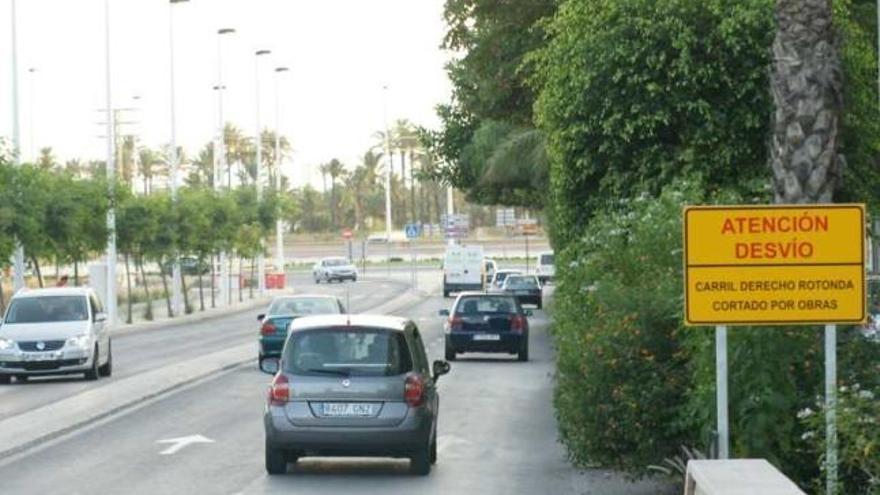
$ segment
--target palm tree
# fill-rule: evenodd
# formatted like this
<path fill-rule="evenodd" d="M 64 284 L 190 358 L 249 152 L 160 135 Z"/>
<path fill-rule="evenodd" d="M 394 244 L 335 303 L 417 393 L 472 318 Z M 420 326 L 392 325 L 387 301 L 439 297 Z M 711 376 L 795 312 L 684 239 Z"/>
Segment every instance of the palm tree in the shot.
<path fill-rule="evenodd" d="M 44 147 L 39 150 L 39 156 L 37 160 L 37 166 L 44 170 L 51 170 L 55 168 L 57 164 L 51 147 Z"/>
<path fill-rule="evenodd" d="M 838 151 L 842 110 L 842 72 L 838 41 L 832 21 L 831 0 L 776 0 L 777 33 L 772 48 L 774 61 L 771 77 L 771 91 L 776 108 L 773 120 L 770 155 L 776 203 L 823 203 L 832 201 L 834 191 L 840 181 L 844 160 Z"/>
<path fill-rule="evenodd" d="M 335 228 L 339 227 L 336 222 L 338 205 L 336 194 L 336 180 L 345 175 L 345 167 L 339 160 L 334 158 L 326 165 L 327 169 L 327 173 L 331 179 L 331 225 Z"/>
<path fill-rule="evenodd" d="M 142 177 L 144 186 L 144 194 L 150 195 L 152 188 L 153 179 L 156 174 L 161 161 L 157 153 L 149 148 L 144 147 L 139 150 L 138 170 L 138 174 Z"/>

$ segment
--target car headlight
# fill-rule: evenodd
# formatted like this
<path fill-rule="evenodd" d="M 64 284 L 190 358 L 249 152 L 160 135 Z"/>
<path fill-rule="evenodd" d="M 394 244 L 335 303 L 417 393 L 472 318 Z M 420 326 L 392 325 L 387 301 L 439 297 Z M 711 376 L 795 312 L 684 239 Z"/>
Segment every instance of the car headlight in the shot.
<path fill-rule="evenodd" d="M 0 338 L 0 350 L 8 350 L 14 348 L 15 344 L 15 342 L 11 340 L 4 338 Z"/>
<path fill-rule="evenodd" d="M 87 333 L 83 335 L 81 335 L 69 338 L 66 342 L 67 346 L 83 348 L 88 348 L 90 345 L 90 337 Z"/>

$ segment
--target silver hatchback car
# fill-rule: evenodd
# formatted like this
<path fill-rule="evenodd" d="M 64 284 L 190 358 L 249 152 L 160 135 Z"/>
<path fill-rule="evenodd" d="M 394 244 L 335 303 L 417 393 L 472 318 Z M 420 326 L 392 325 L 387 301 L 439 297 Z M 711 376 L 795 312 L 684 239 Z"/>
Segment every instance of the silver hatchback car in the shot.
<path fill-rule="evenodd" d="M 284 474 L 289 464 L 304 456 L 371 456 L 409 458 L 413 474 L 427 475 L 437 459 L 437 425 L 439 401 L 436 384 L 438 377 L 449 372 L 450 366 L 446 361 L 435 361 L 430 368 L 420 332 L 412 321 L 398 317 L 358 315 L 327 315 L 305 317 L 293 321 L 280 359 L 266 357 L 260 364 L 261 370 L 275 375 L 269 388 L 264 418 L 265 434 L 265 464 L 268 474 Z"/>

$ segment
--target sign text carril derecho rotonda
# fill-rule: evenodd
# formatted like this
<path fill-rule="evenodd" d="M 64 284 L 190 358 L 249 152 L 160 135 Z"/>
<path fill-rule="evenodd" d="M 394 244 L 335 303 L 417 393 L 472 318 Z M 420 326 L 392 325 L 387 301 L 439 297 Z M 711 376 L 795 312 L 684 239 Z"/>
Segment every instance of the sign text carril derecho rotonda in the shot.
<path fill-rule="evenodd" d="M 684 223 L 686 322 L 691 325 L 858 323 L 864 321 L 866 312 L 864 256 L 865 218 L 863 205 L 840 204 L 807 206 L 696 206 L 684 208 Z"/>

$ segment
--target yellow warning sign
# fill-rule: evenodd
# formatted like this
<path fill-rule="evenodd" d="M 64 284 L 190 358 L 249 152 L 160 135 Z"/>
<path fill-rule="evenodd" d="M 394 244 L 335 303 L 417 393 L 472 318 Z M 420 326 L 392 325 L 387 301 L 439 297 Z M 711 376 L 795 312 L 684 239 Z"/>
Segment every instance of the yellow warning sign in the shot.
<path fill-rule="evenodd" d="M 686 325 L 718 325 L 856 323 L 864 322 L 866 314 L 865 273 L 865 205 L 836 204 L 805 206 L 691 206 L 684 209 L 685 301 Z"/>

